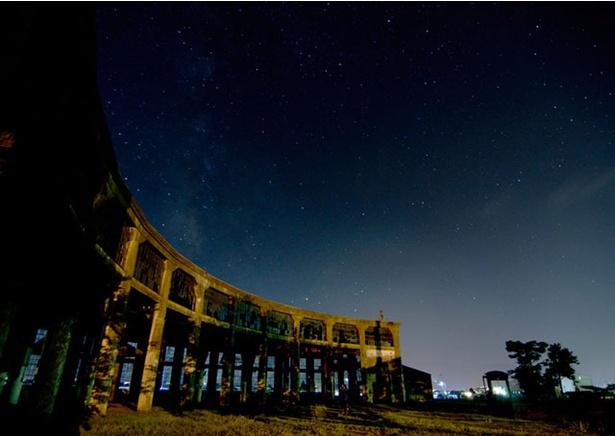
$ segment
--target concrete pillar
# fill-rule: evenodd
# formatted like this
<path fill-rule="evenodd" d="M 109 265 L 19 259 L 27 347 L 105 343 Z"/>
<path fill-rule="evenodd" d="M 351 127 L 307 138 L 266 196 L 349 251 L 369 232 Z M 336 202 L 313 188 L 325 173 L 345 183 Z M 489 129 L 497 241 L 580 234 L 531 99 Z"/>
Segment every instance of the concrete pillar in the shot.
<path fill-rule="evenodd" d="M 9 404 L 18 404 L 21 392 L 23 385 L 23 379 L 32 350 L 32 346 L 27 346 L 25 350 L 21 365 L 15 378 L 9 381 L 10 385 L 9 400 Z"/>
<path fill-rule="evenodd" d="M 190 320 L 193 324 L 193 332 L 194 338 L 189 338 L 188 351 L 186 370 L 189 368 L 194 371 L 189 377 L 185 376 L 192 386 L 184 387 L 190 390 L 184 393 L 182 404 L 183 407 L 195 406 L 201 403 L 202 399 L 202 389 L 204 377 L 204 367 L 206 356 L 201 348 L 202 340 L 201 315 L 203 311 L 204 299 L 204 290 L 209 286 L 207 280 L 202 283 L 197 285 L 195 292 L 194 316 Z M 186 398 L 190 395 L 190 399 Z"/>
<path fill-rule="evenodd" d="M 217 392 L 216 387 L 219 356 L 219 350 L 211 350 L 209 353 L 209 362 L 207 386 L 206 396 L 206 400 L 209 405 L 215 405 L 214 399 Z"/>
<path fill-rule="evenodd" d="M 298 402 L 300 398 L 299 393 L 299 376 L 300 370 L 299 366 L 300 350 L 300 319 L 296 315 L 293 322 L 294 326 L 294 338 L 290 350 L 290 387 L 291 403 Z"/>
<path fill-rule="evenodd" d="M 34 410 L 45 417 L 51 417 L 53 413 L 64 372 L 70 346 L 77 320 L 76 314 L 68 314 L 57 319 L 52 327 L 48 332 L 43 353 L 39 365 L 35 387 L 35 394 L 33 400 Z"/>
<path fill-rule="evenodd" d="M 274 367 L 274 389 L 273 396 L 276 402 L 281 402 L 283 398 L 285 391 L 286 380 L 285 376 L 286 366 L 284 361 L 287 360 L 286 356 L 285 351 L 279 349 L 279 345 L 276 340 L 275 366 Z"/>
<path fill-rule="evenodd" d="M 197 365 L 200 340 L 200 321 L 195 321 L 194 319 L 190 319 L 192 326 L 187 343 L 187 349 L 186 358 L 180 403 L 180 408 L 187 408 L 193 406 L 197 401 L 197 394 L 201 391 L 200 380 Z"/>
<path fill-rule="evenodd" d="M 223 353 L 222 366 L 222 379 L 220 389 L 220 400 L 219 405 L 224 408 L 231 406 L 231 396 L 234 371 L 233 372 L 235 358 L 234 351 L 231 347 L 227 346 Z"/>
<path fill-rule="evenodd" d="M 152 314 L 152 324 L 149 337 L 147 350 L 145 354 L 145 362 L 141 382 L 140 391 L 137 404 L 137 412 L 146 412 L 150 411 L 153 403 L 153 399 L 155 392 L 161 348 L 166 312 L 166 304 L 157 303 Z"/>
<path fill-rule="evenodd" d="M 334 393 L 332 372 L 332 361 L 333 339 L 333 322 L 326 322 L 326 332 L 328 345 L 322 359 L 323 371 L 322 380 L 323 396 L 326 402 L 334 399 Z"/>
<path fill-rule="evenodd" d="M 363 323 L 359 323 L 357 327 L 358 327 L 359 334 L 360 354 L 360 365 L 362 369 L 366 366 L 367 358 L 365 331 L 366 327 Z"/>
<path fill-rule="evenodd" d="M 329 347 L 332 347 L 333 345 L 333 325 L 331 322 L 327 322 L 325 325 L 326 331 L 326 337 Z"/>
<path fill-rule="evenodd" d="M 315 372 L 314 367 L 314 357 L 310 354 L 304 357 L 306 358 L 306 376 L 307 390 L 312 397 L 315 392 L 315 381 L 314 376 Z"/>
<path fill-rule="evenodd" d="M 258 377 L 256 397 L 256 403 L 259 405 L 263 405 L 265 400 L 266 384 L 267 369 L 268 349 L 268 343 L 267 338 L 263 334 L 261 344 L 259 344 L 259 355 Z"/>
<path fill-rule="evenodd" d="M 322 379 L 323 397 L 326 403 L 327 402 L 334 399 L 334 389 L 333 382 L 334 384 L 333 369 L 333 348 L 329 345 L 326 349 L 322 360 L 323 372 Z"/>
<path fill-rule="evenodd" d="M 359 356 L 360 362 L 358 362 L 358 368 L 361 373 L 361 382 L 356 385 L 357 390 L 356 394 L 357 398 L 360 398 L 361 394 L 366 392 L 366 371 L 368 359 L 367 356 L 367 348 L 365 331 L 367 327 L 366 327 L 364 323 L 358 323 L 359 335 L 360 352 Z M 363 400 L 367 399 L 364 396 Z"/>
<path fill-rule="evenodd" d="M 167 259 L 164 262 L 164 269 L 160 294 L 161 298 L 154 308 L 152 316 L 152 322 L 146 354 L 139 396 L 137 403 L 137 412 L 148 412 L 151 410 L 156 388 L 157 376 L 165 322 L 171 277 Z"/>
<path fill-rule="evenodd" d="M 107 309 L 110 313 L 107 322 L 104 326 L 100 348 L 98 355 L 98 359 L 95 363 L 93 383 L 90 389 L 88 407 L 92 413 L 104 415 L 107 411 L 108 403 L 112 394 L 111 390 L 114 383 L 116 365 L 121 339 L 125 326 L 123 315 L 125 311 L 127 302 L 127 291 L 121 284 L 110 301 L 106 303 L 114 309 Z"/>
<path fill-rule="evenodd" d="M 204 372 L 201 368 L 196 373 L 196 385 L 193 400 L 193 404 L 196 405 L 200 404 L 202 401 L 202 397 L 203 393 L 202 389 L 204 378 Z"/>
<path fill-rule="evenodd" d="M 113 394 L 112 390 L 118 375 L 116 371 L 116 364 L 120 345 L 125 326 L 124 316 L 128 301 L 132 280 L 128 278 L 122 281 L 107 300 L 104 310 L 106 321 L 101 334 L 101 341 L 98 359 L 94 361 L 91 373 L 93 374 L 86 401 L 87 406 L 91 413 L 103 415 L 107 413 L 108 404 Z M 126 277 L 131 277 L 136 264 L 138 247 L 137 239 L 138 233 L 135 228 L 126 227 L 123 231 L 123 242 L 119 250 L 122 254 L 120 268 L 127 272 Z"/>
<path fill-rule="evenodd" d="M 393 337 L 394 343 L 395 357 L 401 359 L 401 348 L 399 340 L 399 334 L 400 324 L 396 323 L 391 326 L 391 329 Z"/>
<path fill-rule="evenodd" d="M 252 381 L 253 367 L 256 355 L 251 351 L 242 353 L 242 363 L 241 380 L 241 384 L 240 403 L 245 404 L 252 394 Z"/>

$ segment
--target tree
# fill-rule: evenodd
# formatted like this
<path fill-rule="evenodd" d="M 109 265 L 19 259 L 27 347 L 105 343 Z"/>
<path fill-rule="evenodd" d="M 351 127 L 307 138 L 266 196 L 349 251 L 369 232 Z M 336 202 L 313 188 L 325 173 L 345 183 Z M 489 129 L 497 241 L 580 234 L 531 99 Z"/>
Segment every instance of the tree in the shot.
<path fill-rule="evenodd" d="M 573 379 L 576 371 L 571 366 L 579 363 L 577 357 L 568 349 L 563 347 L 558 343 L 554 343 L 547 348 L 547 359 L 544 364 L 545 366 L 545 378 L 548 385 L 556 394 L 556 396 L 559 396 L 556 390 L 558 388 L 560 393 L 563 391 L 562 382 L 563 377 Z"/>
<path fill-rule="evenodd" d="M 509 357 L 516 359 L 518 366 L 509 372 L 518 382 L 521 389 L 527 398 L 532 399 L 538 398 L 544 391 L 544 381 L 542 375 L 542 369 L 543 363 L 538 361 L 549 345 L 545 342 L 538 342 L 534 340 L 525 343 L 520 341 L 514 341 L 510 340 L 506 342 L 506 349 L 509 353 Z"/>
<path fill-rule="evenodd" d="M 575 371 L 571 366 L 579 363 L 577 357 L 569 350 L 556 343 L 550 345 L 545 342 L 540 342 L 533 340 L 528 342 L 514 341 L 506 341 L 506 348 L 510 357 L 516 359 L 518 366 L 509 372 L 518 382 L 521 389 L 528 399 L 534 399 L 544 396 L 557 395 L 557 389 L 562 392 L 562 378 L 574 378 Z M 539 361 L 545 352 L 547 352 L 547 360 Z"/>

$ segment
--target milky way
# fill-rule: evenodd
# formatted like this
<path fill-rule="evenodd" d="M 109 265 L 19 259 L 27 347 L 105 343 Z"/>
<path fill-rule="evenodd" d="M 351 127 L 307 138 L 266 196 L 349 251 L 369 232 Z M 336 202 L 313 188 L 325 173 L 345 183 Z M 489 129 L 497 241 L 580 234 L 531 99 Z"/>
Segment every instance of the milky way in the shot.
<path fill-rule="evenodd" d="M 215 276 L 243 290 L 299 308 L 374 320 L 382 309 L 386 319 L 402 322 L 400 336 L 403 364 L 428 372 L 454 390 L 481 386 L 484 372 L 516 367 L 505 351 L 506 340 L 559 342 L 578 356 L 577 374 L 588 375 L 597 386 L 615 382 L 615 295 L 615 255 L 614 38 L 605 3 L 268 2 L 206 2 L 122 3 L 98 3 L 99 88 L 121 173 L 149 221 L 179 252 Z"/>

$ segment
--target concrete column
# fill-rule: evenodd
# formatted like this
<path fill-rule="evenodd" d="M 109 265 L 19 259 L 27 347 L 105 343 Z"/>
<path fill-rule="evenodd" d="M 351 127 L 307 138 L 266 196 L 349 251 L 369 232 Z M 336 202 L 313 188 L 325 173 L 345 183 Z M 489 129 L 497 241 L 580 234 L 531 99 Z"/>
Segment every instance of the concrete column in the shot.
<path fill-rule="evenodd" d="M 253 367 L 255 359 L 255 354 L 252 352 L 246 352 L 242 354 L 242 361 L 241 382 L 240 403 L 242 404 L 246 403 L 251 396 Z"/>
<path fill-rule="evenodd" d="M 259 346 L 259 358 L 258 377 L 256 397 L 256 401 L 259 406 L 263 405 L 265 400 L 266 384 L 267 367 L 268 353 L 268 343 L 267 338 L 263 334 L 261 343 Z"/>
<path fill-rule="evenodd" d="M 93 361 L 92 374 L 92 382 L 88 388 L 89 392 L 86 399 L 86 403 L 91 413 L 103 415 L 107 413 L 108 404 L 113 394 L 112 389 L 119 375 L 116 371 L 116 363 L 120 345 L 125 326 L 124 314 L 126 310 L 132 279 L 128 278 L 120 283 L 111 296 L 107 299 L 104 310 L 106 321 L 101 334 L 101 342 L 97 360 Z M 124 242 L 120 250 L 122 254 L 120 267 L 127 272 L 127 276 L 131 277 L 136 264 L 138 248 L 137 238 L 139 234 L 135 228 L 124 228 Z"/>
<path fill-rule="evenodd" d="M 18 404 L 21 392 L 23 385 L 23 379 L 27 366 L 30 357 L 32 353 L 32 345 L 25 348 L 24 354 L 21 365 L 15 378 L 9 382 L 10 389 L 9 396 L 9 404 Z"/>
<path fill-rule="evenodd" d="M 329 347 L 332 347 L 333 345 L 333 324 L 329 322 L 328 321 L 325 325 L 326 333 L 326 337 Z"/>
<path fill-rule="evenodd" d="M 77 322 L 77 316 L 73 314 L 69 314 L 59 318 L 49 331 L 45 342 L 45 346 L 39 366 L 35 388 L 35 393 L 33 402 L 35 411 L 46 417 L 51 417 L 53 413 L 61 383 L 72 338 Z"/>
<path fill-rule="evenodd" d="M 111 390 L 114 385 L 114 380 L 116 376 L 116 364 L 122 335 L 125 327 L 125 323 L 123 315 L 126 308 L 128 292 L 122 284 L 115 291 L 113 298 L 106 304 L 112 308 L 106 309 L 109 313 L 107 321 L 103 329 L 101 344 L 94 370 L 93 384 L 90 389 L 88 407 L 92 413 L 104 415 L 107 411 L 108 403 L 112 394 Z"/>
<path fill-rule="evenodd" d="M 217 392 L 216 386 L 218 366 L 219 354 L 219 350 L 211 350 L 209 354 L 209 364 L 207 385 L 206 398 L 208 405 L 214 406 L 216 405 L 214 400 L 216 396 Z"/>
<path fill-rule="evenodd" d="M 329 344 L 326 349 L 322 360 L 322 364 L 323 370 L 322 379 L 323 397 L 326 403 L 327 402 L 334 399 L 333 374 L 333 364 L 332 360 L 333 350 Z"/>
<path fill-rule="evenodd" d="M 186 361 L 184 370 L 184 374 L 180 402 L 180 407 L 185 408 L 193 406 L 197 400 L 197 393 L 200 392 L 200 377 L 198 377 L 197 365 L 200 340 L 200 321 L 196 321 L 191 318 L 192 328 L 188 337 L 187 346 Z"/>
<path fill-rule="evenodd" d="M 166 312 L 166 305 L 158 303 L 154 309 L 152 315 L 152 324 L 146 353 L 144 366 L 137 406 L 137 412 L 147 412 L 151 410 L 156 384 L 163 334 Z"/>
<path fill-rule="evenodd" d="M 290 350 L 290 387 L 291 403 L 300 401 L 299 392 L 299 376 L 300 370 L 299 366 L 300 350 L 300 321 L 296 315 L 293 322 L 294 326 L 294 342 Z"/>
<path fill-rule="evenodd" d="M 204 377 L 204 367 L 206 356 L 201 348 L 202 342 L 201 315 L 203 310 L 204 300 L 204 290 L 208 288 L 208 281 L 205 279 L 203 283 L 197 285 L 196 291 L 196 299 L 194 307 L 194 315 L 192 321 L 194 324 L 195 333 L 194 344 L 189 345 L 188 356 L 192 352 L 191 347 L 193 347 L 194 356 L 189 357 L 194 359 L 195 371 L 192 376 L 194 380 L 192 396 L 190 402 L 193 407 L 201 403 L 203 393 L 202 388 Z M 183 395 L 185 399 L 187 394 Z"/>
<path fill-rule="evenodd" d="M 197 405 L 201 403 L 202 401 L 202 388 L 204 377 L 204 371 L 202 370 L 198 370 L 196 374 L 196 388 L 195 388 L 193 404 Z"/>
<path fill-rule="evenodd" d="M 391 329 L 393 336 L 395 353 L 395 357 L 402 359 L 401 358 L 401 349 L 399 339 L 399 334 L 400 324 L 397 323 L 393 325 L 392 324 Z"/>
<path fill-rule="evenodd" d="M 366 327 L 362 322 L 357 325 L 359 332 L 360 355 L 360 361 L 361 359 L 360 365 L 361 369 L 366 367 L 367 359 L 365 332 Z"/>
<path fill-rule="evenodd" d="M 286 380 L 285 376 L 286 366 L 285 362 L 284 362 L 287 358 L 285 350 L 280 350 L 276 340 L 275 362 L 274 371 L 274 386 L 273 397 L 276 402 L 281 402 L 284 396 Z"/>
<path fill-rule="evenodd" d="M 223 353 L 222 364 L 222 379 L 220 389 L 220 406 L 224 408 L 231 406 L 231 394 L 233 387 L 235 353 L 233 345 L 233 340 L 234 336 L 231 326 L 231 331 L 228 335 Z"/>
<path fill-rule="evenodd" d="M 314 357 L 310 354 L 304 357 L 306 358 L 306 376 L 307 390 L 310 395 L 308 396 L 312 397 L 315 391 L 315 387 L 314 372 L 315 374 L 314 365 Z"/>
<path fill-rule="evenodd" d="M 160 292 L 161 298 L 154 308 L 152 316 L 152 322 L 146 355 L 137 407 L 137 412 L 147 412 L 151 410 L 155 393 L 158 369 L 163 336 L 171 276 L 169 269 L 168 261 L 164 260 L 164 270 Z"/>
<path fill-rule="evenodd" d="M 323 392 L 323 396 L 326 402 L 334 399 L 334 393 L 332 371 L 333 336 L 333 322 L 326 322 L 326 329 L 327 339 L 328 345 L 324 354 L 322 363 L 323 367 L 322 383 Z"/>

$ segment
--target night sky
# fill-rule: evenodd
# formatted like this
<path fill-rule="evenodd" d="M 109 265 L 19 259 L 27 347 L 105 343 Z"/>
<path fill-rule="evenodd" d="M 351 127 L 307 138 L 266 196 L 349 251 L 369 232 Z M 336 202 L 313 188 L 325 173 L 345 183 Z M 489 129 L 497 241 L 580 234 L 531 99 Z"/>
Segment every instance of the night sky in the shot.
<path fill-rule="evenodd" d="M 102 2 L 97 4 L 99 89 L 121 174 L 150 223 L 183 255 L 218 278 L 242 290 L 295 307 L 343 316 L 376 319 L 382 309 L 385 320 L 400 321 L 402 363 L 429 373 L 451 390 L 482 386 L 482 375 L 489 370 L 509 370 L 517 366 L 504 349 L 507 340 L 556 342 L 571 350 L 581 362 L 573 367 L 599 387 L 615 381 L 615 36 L 606 3 L 544 2 L 469 3 L 367 2 Z"/>

